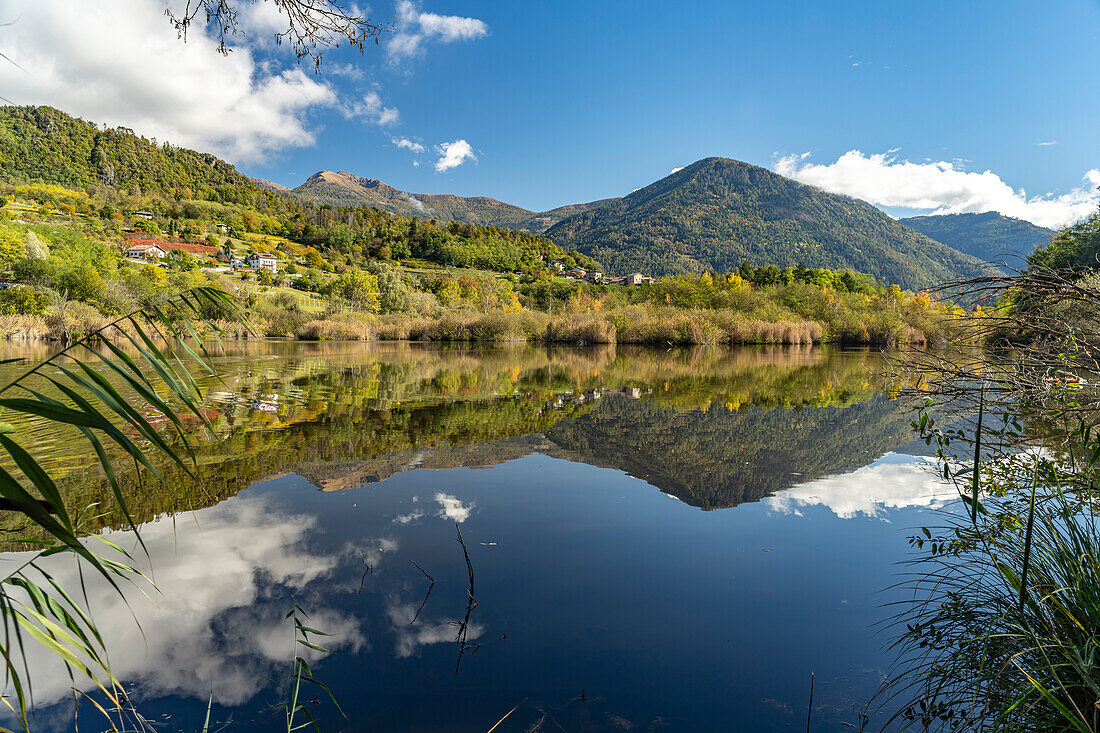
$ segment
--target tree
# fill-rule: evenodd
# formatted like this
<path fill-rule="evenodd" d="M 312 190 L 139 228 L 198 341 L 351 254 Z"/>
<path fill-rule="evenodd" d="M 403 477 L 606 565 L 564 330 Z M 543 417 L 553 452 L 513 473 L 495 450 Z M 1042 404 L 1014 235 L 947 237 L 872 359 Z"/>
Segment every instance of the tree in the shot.
<path fill-rule="evenodd" d="M 377 280 L 377 285 L 379 293 L 381 312 L 386 313 L 404 312 L 408 310 L 409 300 L 409 290 L 397 269 L 390 265 L 383 263 L 375 263 L 371 269 Z"/>
<path fill-rule="evenodd" d="M 33 232 L 28 232 L 25 238 L 26 254 L 28 258 L 39 260 L 46 260 L 49 256 L 49 247 Z"/>
<path fill-rule="evenodd" d="M 56 283 L 59 289 L 67 292 L 69 298 L 77 300 L 90 300 L 98 297 L 103 290 L 104 284 L 101 277 L 93 266 L 86 264 L 82 264 L 73 267 L 58 275 Z"/>
<path fill-rule="evenodd" d="M 356 269 L 350 270 L 339 277 L 332 285 L 333 292 L 346 300 L 351 304 L 353 309 L 359 309 L 371 312 L 378 312 L 380 304 L 378 281 L 374 275 Z"/>
<path fill-rule="evenodd" d="M 373 38 L 376 44 L 381 33 L 392 29 L 372 22 L 361 15 L 357 15 L 355 6 L 346 7 L 338 0 L 264 0 L 272 3 L 286 19 L 287 29 L 274 34 L 277 43 L 289 42 L 299 61 L 304 57 L 312 59 L 318 71 L 322 62 L 322 49 L 339 47 L 345 42 L 361 51 L 368 40 Z M 166 9 L 166 14 L 181 39 L 185 40 L 190 27 L 198 18 L 202 24 L 215 30 L 221 54 L 227 54 L 233 50 L 227 39 L 240 34 L 238 17 L 241 0 L 187 0 L 186 5 L 178 14 L 171 8 Z"/>

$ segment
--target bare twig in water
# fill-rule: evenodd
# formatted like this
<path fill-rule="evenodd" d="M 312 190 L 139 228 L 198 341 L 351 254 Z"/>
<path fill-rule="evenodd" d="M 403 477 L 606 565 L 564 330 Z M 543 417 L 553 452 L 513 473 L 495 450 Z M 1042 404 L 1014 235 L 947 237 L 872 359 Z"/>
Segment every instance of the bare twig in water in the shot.
<path fill-rule="evenodd" d="M 368 564 L 363 554 L 360 552 L 359 554 L 361 561 L 365 568 L 364 572 L 361 579 L 361 583 L 359 593 L 361 593 L 363 589 L 367 575 L 371 573 L 374 568 Z"/>
<path fill-rule="evenodd" d="M 806 726 L 807 733 L 810 733 L 811 720 L 813 707 L 813 698 L 815 675 L 813 671 L 811 671 L 811 680 L 807 718 L 807 728 Z"/>
<path fill-rule="evenodd" d="M 477 607 L 478 603 L 474 595 L 474 573 L 466 544 L 465 543 L 458 522 L 456 522 L 457 540 L 462 548 L 468 571 L 469 588 L 467 593 L 468 597 L 465 617 L 459 625 L 459 629 L 456 639 L 459 649 L 455 672 L 457 677 L 463 655 L 466 650 L 476 651 L 480 644 L 470 645 L 466 643 L 470 617 L 473 609 Z"/>
<path fill-rule="evenodd" d="M 515 706 L 509 711 L 495 724 L 489 729 L 487 733 L 493 733 L 494 730 L 517 709 L 529 698 L 523 698 L 525 699 Z"/>
<path fill-rule="evenodd" d="M 430 583 L 429 587 L 420 606 L 412 619 L 409 623 L 409 625 L 414 625 L 426 604 L 435 583 L 434 578 L 421 568 L 415 561 L 411 561 L 416 568 L 429 579 Z"/>

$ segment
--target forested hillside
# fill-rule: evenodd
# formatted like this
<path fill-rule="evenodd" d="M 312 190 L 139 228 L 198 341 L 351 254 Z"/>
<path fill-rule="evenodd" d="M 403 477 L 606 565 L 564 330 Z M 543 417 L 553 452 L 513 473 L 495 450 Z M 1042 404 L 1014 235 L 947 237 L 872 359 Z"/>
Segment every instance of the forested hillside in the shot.
<path fill-rule="evenodd" d="M 1018 270 L 1025 265 L 1025 258 L 1038 247 L 1048 242 L 1055 232 L 1023 220 L 1005 216 L 996 212 L 972 214 L 932 215 L 900 219 L 903 224 L 937 241 L 984 261 L 999 264 L 1004 263 Z"/>
<path fill-rule="evenodd" d="M 180 193 L 183 198 L 200 198 L 231 202 L 245 202 L 260 189 L 231 165 L 213 155 L 176 147 L 137 136 L 128 128 L 106 128 L 68 115 L 50 107 L 0 106 L 0 169 L 10 182 L 39 180 L 74 187 L 106 185 L 131 195 Z"/>
<path fill-rule="evenodd" d="M 867 203 L 832 194 L 790 180 L 765 169 L 729 159 L 708 157 L 615 202 L 568 217 L 547 230 L 546 235 L 594 256 L 613 271 L 647 271 L 655 275 L 704 270 L 733 271 L 743 260 L 789 266 L 801 263 L 811 267 L 850 268 L 873 275 L 880 280 L 917 288 L 981 272 L 980 262 L 912 230 Z"/>
<path fill-rule="evenodd" d="M 592 265 L 590 258 L 572 256 L 546 240 L 523 232 L 450 221 L 439 225 L 357 204 L 347 206 L 317 205 L 282 192 L 267 181 L 254 181 L 215 156 L 147 140 L 124 128 L 105 129 L 48 107 L 0 107 L 0 172 L 8 185 L 38 181 L 65 186 L 72 190 L 29 189 L 24 192 L 43 203 L 70 207 L 92 220 L 92 230 L 115 235 L 126 225 L 125 214 L 135 210 L 148 211 L 152 218 L 140 225 L 153 231 L 170 230 L 189 235 L 223 226 L 239 235 L 258 234 L 279 236 L 320 251 L 328 268 L 366 263 L 369 259 L 418 259 L 441 264 L 501 271 L 525 270 L 553 259 Z"/>

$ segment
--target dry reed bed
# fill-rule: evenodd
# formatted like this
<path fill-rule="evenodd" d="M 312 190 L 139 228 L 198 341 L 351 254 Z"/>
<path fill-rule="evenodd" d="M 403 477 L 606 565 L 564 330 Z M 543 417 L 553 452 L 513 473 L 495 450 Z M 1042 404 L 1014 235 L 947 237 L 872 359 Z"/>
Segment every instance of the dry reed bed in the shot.
<path fill-rule="evenodd" d="M 864 324 L 858 328 L 838 329 L 832 332 L 821 322 L 809 320 L 783 320 L 773 322 L 747 318 L 733 311 L 653 311 L 643 308 L 626 308 L 619 311 L 576 313 L 551 317 L 542 312 L 494 313 L 451 312 L 432 318 L 391 315 L 379 317 L 364 314 L 343 314 L 307 322 L 293 333 L 299 338 L 309 340 L 399 340 L 455 342 L 530 342 L 576 344 L 662 344 L 666 345 L 741 344 L 767 344 L 804 345 L 831 342 L 874 344 L 905 343 L 924 343 L 928 340 L 922 330 L 903 324 Z"/>

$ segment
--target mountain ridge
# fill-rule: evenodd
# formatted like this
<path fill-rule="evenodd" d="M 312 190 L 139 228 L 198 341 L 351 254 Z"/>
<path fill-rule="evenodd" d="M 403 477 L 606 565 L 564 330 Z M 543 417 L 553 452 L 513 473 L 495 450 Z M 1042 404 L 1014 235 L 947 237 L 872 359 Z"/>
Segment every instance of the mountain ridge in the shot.
<path fill-rule="evenodd" d="M 1055 234 L 1055 230 L 1040 227 L 1025 220 L 1007 216 L 996 212 L 929 215 L 904 218 L 900 220 L 905 225 L 953 248 L 987 262 L 993 263 L 1005 271 L 1026 266 L 1026 256 L 1045 243 Z"/>
<path fill-rule="evenodd" d="M 427 219 L 468 222 L 485 226 L 498 226 L 537 234 L 566 216 L 606 203 L 607 199 L 595 202 L 567 205 L 543 212 L 536 212 L 486 196 L 461 196 L 454 194 L 428 194 L 403 191 L 377 179 L 362 177 L 344 170 L 336 171 L 320 170 L 289 191 L 311 201 L 336 205 L 362 205 L 373 206 L 393 213 Z"/>
<path fill-rule="evenodd" d="M 761 265 L 849 268 L 910 288 L 921 288 L 949 280 L 977 275 L 986 269 L 979 260 L 912 230 L 869 203 L 808 186 L 756 165 L 714 156 L 696 162 L 608 204 L 568 216 L 547 229 L 544 235 L 593 256 L 614 271 L 648 271 L 655 276 L 688 271 L 732 271 L 745 260 Z"/>

